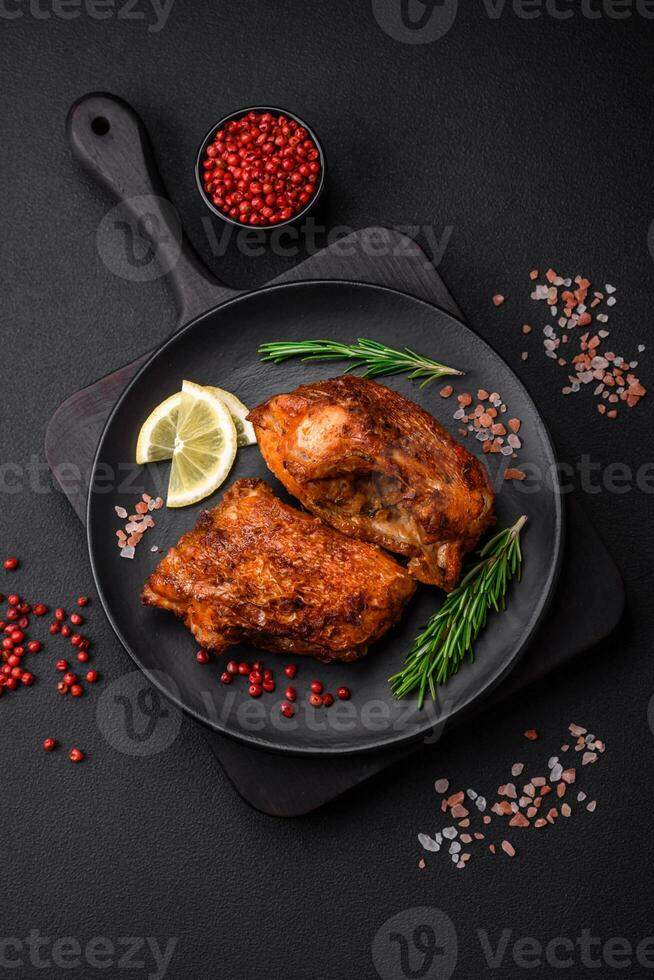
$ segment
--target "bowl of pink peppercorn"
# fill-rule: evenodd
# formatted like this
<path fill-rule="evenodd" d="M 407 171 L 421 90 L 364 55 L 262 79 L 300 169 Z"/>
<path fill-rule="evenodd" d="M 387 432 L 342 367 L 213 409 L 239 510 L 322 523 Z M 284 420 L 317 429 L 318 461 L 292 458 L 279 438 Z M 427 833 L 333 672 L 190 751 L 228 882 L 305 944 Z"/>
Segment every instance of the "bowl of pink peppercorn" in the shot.
<path fill-rule="evenodd" d="M 298 116 L 285 110 L 266 106 L 241 109 L 226 116 L 211 128 L 201 143 L 196 160 L 196 182 L 203 200 L 213 213 L 230 223 L 240 227 L 273 228 L 284 226 L 303 218 L 315 206 L 324 189 L 326 166 L 324 152 L 314 131 Z"/>

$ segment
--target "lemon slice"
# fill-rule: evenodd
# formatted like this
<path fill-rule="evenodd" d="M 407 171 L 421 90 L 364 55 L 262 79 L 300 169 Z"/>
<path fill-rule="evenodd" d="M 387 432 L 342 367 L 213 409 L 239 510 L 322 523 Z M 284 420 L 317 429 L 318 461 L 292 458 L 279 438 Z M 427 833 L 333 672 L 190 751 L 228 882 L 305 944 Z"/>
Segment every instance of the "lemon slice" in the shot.
<path fill-rule="evenodd" d="M 168 490 L 167 506 L 173 508 L 183 507 L 200 501 L 215 491 L 226 478 L 232 466 L 237 450 L 236 428 L 229 411 L 221 399 L 205 388 L 184 380 L 177 415 L 177 424 Z"/>
<path fill-rule="evenodd" d="M 182 396 L 182 392 L 177 392 L 158 405 L 142 425 L 137 441 L 136 454 L 136 463 L 141 464 L 169 459 L 173 456 L 177 423 L 177 417 Z M 234 394 L 216 387 L 203 386 L 222 400 L 230 412 L 236 428 L 237 436 L 237 445 L 241 447 L 256 444 L 256 438 L 252 424 L 246 421 L 248 409 Z"/>
<path fill-rule="evenodd" d="M 246 420 L 249 410 L 234 394 L 220 388 L 211 386 L 205 386 L 207 390 L 213 393 L 222 400 L 229 410 L 235 425 L 237 434 L 237 442 L 240 447 L 256 444 L 256 437 L 252 423 Z"/>
<path fill-rule="evenodd" d="M 182 396 L 182 392 L 177 392 L 166 399 L 155 408 L 142 425 L 138 438 L 136 450 L 136 462 L 140 464 L 172 458 L 174 450 L 178 411 Z"/>

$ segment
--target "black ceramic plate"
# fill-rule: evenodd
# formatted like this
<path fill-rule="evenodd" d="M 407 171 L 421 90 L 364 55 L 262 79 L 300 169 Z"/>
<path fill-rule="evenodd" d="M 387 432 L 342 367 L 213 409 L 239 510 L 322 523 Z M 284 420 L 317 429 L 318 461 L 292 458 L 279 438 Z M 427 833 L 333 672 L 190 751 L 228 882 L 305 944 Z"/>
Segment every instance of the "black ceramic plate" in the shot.
<path fill-rule="evenodd" d="M 413 297 L 381 287 L 339 282 L 310 282 L 272 287 L 237 298 L 193 321 L 160 348 L 131 382 L 110 417 L 98 448 L 88 506 L 88 543 L 98 591 L 116 633 L 141 670 L 184 710 L 214 729 L 257 746 L 290 753 L 333 754 L 367 751 L 419 738 L 486 693 L 508 671 L 527 644 L 546 607 L 555 584 L 562 547 L 562 512 L 555 480 L 555 457 L 545 426 L 524 387 L 501 358 L 471 330 L 446 313 Z M 421 585 L 402 622 L 356 664 L 323 665 L 308 657 L 288 657 L 239 647 L 203 666 L 194 661 L 197 645 L 180 620 L 168 613 L 140 605 L 140 588 L 165 551 L 193 526 L 201 508 L 216 505 L 223 490 L 196 507 L 156 512 L 157 526 L 146 534 L 133 560 L 121 559 L 114 532 L 123 525 L 113 510 L 119 504 L 131 513 L 142 491 L 165 496 L 169 463 L 138 467 L 132 462 L 140 423 L 161 400 L 180 389 L 183 379 L 225 387 L 251 406 L 299 384 L 338 374 L 342 364 L 290 361 L 278 366 L 262 363 L 256 354 L 260 342 L 282 339 L 334 338 L 347 343 L 358 337 L 374 338 L 394 346 L 407 346 L 465 370 L 467 376 L 454 382 L 455 391 L 497 390 L 514 416 L 522 420 L 519 466 L 533 474 L 525 483 L 503 482 L 500 474 L 512 460 L 496 455 L 484 457 L 496 485 L 498 526 L 508 526 L 525 512 L 530 520 L 524 534 L 525 565 L 522 583 L 513 585 L 506 612 L 492 616 L 476 647 L 476 663 L 466 664 L 441 692 L 438 702 L 418 711 L 414 699 L 396 701 L 386 679 L 399 668 L 415 634 L 442 601 L 442 592 Z M 278 690 L 257 700 L 249 698 L 245 678 L 225 687 L 218 678 L 227 659 L 246 661 L 261 659 L 276 672 Z M 456 435 L 455 398 L 441 399 L 438 382 L 422 390 L 402 375 L 382 381 L 420 403 Z M 241 449 L 224 490 L 237 478 L 258 476 L 268 481 L 285 500 L 290 498 L 269 472 L 256 446 Z M 351 689 L 352 699 L 327 708 L 311 709 L 304 694 L 312 679 L 320 679 L 332 693 L 342 684 Z M 297 714 L 289 720 L 278 711 L 286 684 L 282 668 L 290 661 L 299 663 Z M 468 436 L 467 447 L 481 456 L 481 444 Z"/>

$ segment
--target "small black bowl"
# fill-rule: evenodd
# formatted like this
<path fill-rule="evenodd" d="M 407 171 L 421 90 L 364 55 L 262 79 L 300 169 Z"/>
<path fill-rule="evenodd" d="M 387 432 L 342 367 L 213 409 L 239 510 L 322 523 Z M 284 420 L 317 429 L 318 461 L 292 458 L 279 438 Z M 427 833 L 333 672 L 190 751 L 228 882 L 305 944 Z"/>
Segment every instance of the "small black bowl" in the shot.
<path fill-rule="evenodd" d="M 324 190 L 326 179 L 326 159 L 322 144 L 312 127 L 296 114 L 278 107 L 266 106 L 251 106 L 232 112 L 225 116 L 210 128 L 200 144 L 196 157 L 195 168 L 196 185 L 205 204 L 213 213 L 226 222 L 237 227 L 270 231 L 288 226 L 296 223 L 314 209 Z M 319 182 L 313 195 L 301 210 L 285 221 L 272 224 L 249 225 L 234 219 L 217 207 L 206 193 L 202 183 L 203 163 L 206 150 L 212 141 L 217 131 L 233 120 L 241 118 L 251 111 L 262 113 L 267 112 L 278 116 L 283 114 L 305 128 L 318 149 L 321 170 Z"/>

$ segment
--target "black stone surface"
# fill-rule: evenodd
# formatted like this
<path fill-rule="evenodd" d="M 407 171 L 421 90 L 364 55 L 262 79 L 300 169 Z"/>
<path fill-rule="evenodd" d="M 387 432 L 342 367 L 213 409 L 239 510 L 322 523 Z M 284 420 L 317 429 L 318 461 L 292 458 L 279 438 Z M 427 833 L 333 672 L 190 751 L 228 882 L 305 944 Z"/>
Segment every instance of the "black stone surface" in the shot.
<path fill-rule="evenodd" d="M 157 975 L 148 947 L 131 957 L 145 965 L 120 967 L 126 937 L 178 938 L 166 976 L 192 980 L 219 977 L 373 977 L 410 975 L 383 965 L 382 945 L 399 951 L 389 932 L 411 934 L 426 914 L 408 913 L 395 925 L 384 924 L 403 910 L 434 906 L 448 915 L 459 939 L 454 977 L 524 976 L 513 943 L 534 936 L 543 947 L 557 936 L 575 942 L 586 930 L 602 944 L 573 945 L 571 976 L 611 976 L 626 961 L 625 976 L 650 975 L 637 945 L 651 934 L 649 796 L 654 741 L 647 718 L 653 683 L 651 660 L 651 489 L 644 482 L 651 453 L 651 410 L 647 403 L 612 425 L 598 416 L 587 393 L 563 400 L 560 375 L 542 356 L 536 331 L 523 364 L 520 324 L 537 316 L 528 298 L 528 269 L 550 265 L 619 286 L 611 324 L 619 351 L 630 356 L 651 334 L 652 260 L 648 247 L 651 177 L 651 23 L 636 11 L 620 21 L 597 1 L 598 16 L 521 18 L 508 6 L 494 19 L 481 4 L 461 9 L 447 35 L 429 44 L 402 44 L 383 31 L 367 3 L 184 4 L 178 1 L 160 33 L 148 33 L 146 21 L 113 17 L 37 18 L 53 8 L 8 4 L 1 15 L 3 79 L 2 199 L 2 545 L 24 563 L 0 588 L 66 604 L 91 587 L 83 533 L 60 493 L 50 489 L 42 453 L 45 424 L 65 395 L 158 343 L 172 318 L 172 305 L 160 284 L 127 281 L 107 269 L 95 241 L 108 201 L 72 164 L 62 126 L 70 103 L 85 91 L 108 88 L 132 102 L 147 122 L 165 180 L 194 243 L 225 282 L 242 287 L 267 281 L 300 256 L 244 256 L 233 245 L 224 256 L 212 256 L 191 167 L 197 141 L 213 120 L 236 106 L 264 100 L 293 107 L 316 127 L 330 159 L 330 224 L 427 225 L 423 244 L 453 227 L 440 269 L 473 326 L 509 360 L 538 402 L 564 461 L 600 465 L 583 498 L 627 581 L 629 613 L 616 636 L 491 721 L 479 722 L 312 817 L 278 821 L 248 810 L 217 771 L 201 735 L 184 722 L 168 749 L 140 759 L 117 727 L 108 736 L 131 751 L 113 749 L 97 728 L 103 687 L 86 699 L 59 701 L 54 693 L 50 643 L 35 688 L 2 698 L 1 811 L 5 835 L 2 937 L 25 940 L 34 929 L 47 938 L 40 968 L 26 946 L 2 945 L 1 973 L 29 978 Z M 441 774 L 490 795 L 518 760 L 546 763 L 574 719 L 607 740 L 606 756 L 583 774 L 582 786 L 599 806 L 541 833 L 515 831 L 516 859 L 478 855 L 463 873 L 438 854 L 419 872 L 417 831 L 434 832 L 440 824 L 432 783 Z M 87 617 L 97 646 L 97 664 L 109 682 L 123 677 L 129 663 L 96 606 Z M 72 967 L 53 963 L 53 943 L 70 936 L 82 945 L 102 935 L 115 947 L 92 963 L 86 951 Z M 88 761 L 78 767 L 39 748 L 46 734 L 87 749 Z M 492 970 L 478 929 L 495 949 L 504 929 L 512 930 L 505 959 Z M 611 492 L 618 461 L 633 471 L 632 490 Z M 623 936 L 634 946 L 631 956 L 603 944 Z M 542 732 L 541 742 L 525 744 L 519 733 L 532 725 Z M 544 958 L 532 975 L 565 975 Z M 498 289 L 508 297 L 499 311 L 489 301 Z M 108 243 L 120 257 L 123 240 Z M 648 351 L 640 375 L 647 384 Z"/>

